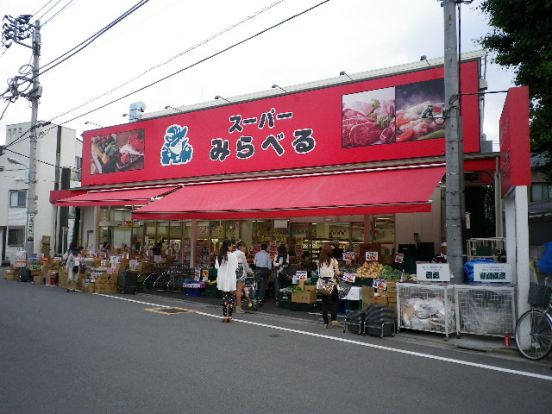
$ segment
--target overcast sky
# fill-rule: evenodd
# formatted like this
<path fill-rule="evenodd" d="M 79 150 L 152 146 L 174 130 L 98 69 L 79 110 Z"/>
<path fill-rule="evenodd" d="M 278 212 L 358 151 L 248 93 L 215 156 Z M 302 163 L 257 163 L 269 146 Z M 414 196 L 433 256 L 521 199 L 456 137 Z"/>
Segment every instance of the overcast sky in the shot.
<path fill-rule="evenodd" d="M 106 126 L 124 123 L 130 102 L 144 101 L 147 112 L 160 111 L 166 105 L 179 106 L 213 100 L 215 94 L 226 97 L 267 90 L 275 83 L 283 87 L 337 76 L 341 70 L 354 73 L 419 61 L 421 54 L 431 59 L 443 56 L 443 10 L 437 0 L 332 0 L 311 11 L 241 45 L 158 84 L 75 120 L 67 121 L 187 66 L 321 2 L 321 0 L 206 0 L 196 1 L 174 0 L 151 0 L 79 53 L 40 77 L 43 93 L 39 108 L 39 119 L 74 128 L 78 134 L 94 127 L 86 121 Z M 41 67 L 72 48 L 136 4 L 138 0 L 62 0 L 43 17 Z M 479 50 L 476 40 L 489 31 L 486 18 L 476 9 L 480 2 L 476 0 L 470 5 L 462 5 L 462 52 Z M 9 49 L 0 48 L 0 92 L 5 91 L 7 79 L 16 75 L 19 67 L 29 62 L 31 50 L 14 43 Z M 494 141 L 498 136 L 498 121 L 504 101 L 504 94 L 487 95 L 483 132 Z M 0 145 L 5 142 L 6 125 L 30 121 L 31 113 L 28 101 L 21 97 L 8 108 L 0 124 Z M 34 14 L 49 0 L 1 0 L 0 15 Z M 489 91 L 506 89 L 512 85 L 513 73 L 490 63 L 487 72 Z M 181 56 L 120 88 L 119 86 L 178 54 Z M 242 23 L 189 52 L 185 51 L 240 22 Z M 62 114 L 113 89 L 111 93 L 67 114 Z M 54 0 L 36 16 L 42 15 L 59 0 Z M 264 8 L 269 8 L 257 16 L 242 22 Z M 0 102 L 0 114 L 6 105 Z M 54 16 L 67 3 L 66 8 Z"/>

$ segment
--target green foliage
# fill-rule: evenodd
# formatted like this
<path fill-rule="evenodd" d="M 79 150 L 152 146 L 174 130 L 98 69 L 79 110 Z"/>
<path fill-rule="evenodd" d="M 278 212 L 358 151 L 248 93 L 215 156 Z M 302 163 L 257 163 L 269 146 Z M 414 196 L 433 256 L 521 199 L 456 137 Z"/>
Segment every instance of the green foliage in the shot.
<path fill-rule="evenodd" d="M 491 32 L 480 40 L 482 46 L 495 54 L 495 62 L 503 66 L 514 68 L 516 76 L 515 84 L 528 86 L 531 99 L 531 147 L 533 152 L 541 154 L 548 160 L 547 165 L 542 169 L 552 181 L 552 0 L 486 0 L 481 2 L 480 7 L 481 11 L 489 17 L 489 25 L 493 28 Z"/>

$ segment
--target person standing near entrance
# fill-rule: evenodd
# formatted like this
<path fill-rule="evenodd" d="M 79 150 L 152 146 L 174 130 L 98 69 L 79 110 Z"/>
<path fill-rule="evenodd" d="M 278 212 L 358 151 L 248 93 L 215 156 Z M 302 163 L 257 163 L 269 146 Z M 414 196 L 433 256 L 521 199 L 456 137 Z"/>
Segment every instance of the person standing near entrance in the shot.
<path fill-rule="evenodd" d="M 274 291 L 276 302 L 278 302 L 279 297 L 280 283 L 280 279 L 282 272 L 289 264 L 289 255 L 285 245 L 281 244 L 278 248 L 278 254 L 273 262 L 273 266 L 276 270 L 276 274 L 274 280 Z"/>
<path fill-rule="evenodd" d="M 216 260 L 215 266 L 217 270 L 217 287 L 222 293 L 222 301 L 223 317 L 222 321 L 227 323 L 231 321 L 235 302 L 236 280 L 236 271 L 238 267 L 238 261 L 236 256 L 232 252 L 232 242 L 229 240 L 224 240 L 223 242 Z"/>
<path fill-rule="evenodd" d="M 72 242 L 67 254 L 66 266 L 68 277 L 68 284 L 66 292 L 76 292 L 77 283 L 80 275 L 80 270 L 82 262 L 81 249 L 77 247 L 76 243 Z"/>
<path fill-rule="evenodd" d="M 332 326 L 340 326 L 337 320 L 337 310 L 339 298 L 338 297 L 338 289 L 337 287 L 339 283 L 338 277 L 340 273 L 337 260 L 332 257 L 333 251 L 331 244 L 324 244 L 321 249 L 320 253 L 318 266 L 319 270 L 319 277 L 325 279 L 332 279 L 335 283 L 333 291 L 330 295 L 322 295 L 322 311 L 324 323 L 326 330 L 329 326 L 330 322 L 328 318 L 328 313 L 330 313 Z"/>
<path fill-rule="evenodd" d="M 266 243 L 261 243 L 261 250 L 255 254 L 254 261 L 255 268 L 259 279 L 258 284 L 259 282 L 258 297 L 258 305 L 261 306 L 265 296 L 267 284 L 268 284 L 269 272 L 272 267 L 272 260 L 267 250 L 268 246 Z"/>

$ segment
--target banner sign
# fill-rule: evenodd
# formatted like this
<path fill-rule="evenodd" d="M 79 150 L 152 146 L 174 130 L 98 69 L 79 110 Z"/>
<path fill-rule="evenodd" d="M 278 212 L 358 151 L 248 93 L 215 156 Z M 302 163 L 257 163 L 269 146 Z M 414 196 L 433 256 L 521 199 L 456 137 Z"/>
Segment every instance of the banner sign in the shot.
<path fill-rule="evenodd" d="M 308 272 L 306 271 L 296 271 L 295 275 L 298 281 L 299 280 L 304 280 L 308 279 Z"/>
<path fill-rule="evenodd" d="M 417 263 L 417 281 L 434 282 L 450 282 L 450 269 L 448 263 Z"/>
<path fill-rule="evenodd" d="M 263 98 L 245 102 L 233 103 L 84 132 L 82 186 L 172 179 L 358 163 L 365 162 L 444 155 L 445 149 L 443 121 L 444 93 L 444 69 L 440 67 L 420 70 Z M 462 96 L 464 150 L 478 153 L 480 132 L 479 98 L 476 94 Z M 479 59 L 462 63 L 462 93 L 478 93 Z"/>
<path fill-rule="evenodd" d="M 529 95 L 528 86 L 520 87 L 510 88 L 507 94 L 504 106 L 499 123 L 499 129 L 501 156 L 500 161 L 500 170 L 502 175 L 501 186 L 502 197 L 506 194 L 512 186 L 521 186 L 531 185 L 530 139 L 529 128 Z"/>
<path fill-rule="evenodd" d="M 474 263 L 474 282 L 495 283 L 512 283 L 512 276 L 511 265 L 507 263 Z"/>

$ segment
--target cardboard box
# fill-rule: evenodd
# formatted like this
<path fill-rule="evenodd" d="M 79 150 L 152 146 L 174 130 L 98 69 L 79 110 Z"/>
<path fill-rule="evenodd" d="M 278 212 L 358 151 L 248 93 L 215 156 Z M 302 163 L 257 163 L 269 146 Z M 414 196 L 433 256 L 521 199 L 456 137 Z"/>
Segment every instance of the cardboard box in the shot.
<path fill-rule="evenodd" d="M 314 291 L 300 291 L 296 292 L 292 292 L 292 297 L 291 299 L 292 303 L 301 303 L 312 304 L 316 302 L 316 292 Z"/>
<path fill-rule="evenodd" d="M 16 278 L 16 272 L 14 270 L 8 269 L 5 273 L 5 279 L 8 280 L 15 280 Z"/>
<path fill-rule="evenodd" d="M 316 294 L 316 285 L 304 285 L 303 290 L 309 292 L 315 292 Z"/>
<path fill-rule="evenodd" d="M 41 275 L 35 275 L 33 278 L 33 283 L 36 284 L 44 284 L 44 277 Z"/>

